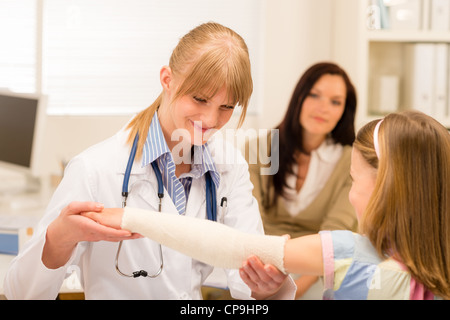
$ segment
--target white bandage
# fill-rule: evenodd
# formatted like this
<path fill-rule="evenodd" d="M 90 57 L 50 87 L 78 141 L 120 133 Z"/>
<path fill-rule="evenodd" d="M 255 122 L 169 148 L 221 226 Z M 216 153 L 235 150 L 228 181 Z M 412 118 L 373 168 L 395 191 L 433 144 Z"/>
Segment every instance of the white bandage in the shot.
<path fill-rule="evenodd" d="M 165 246 L 180 252 L 200 261 L 213 266 L 228 269 L 239 269 L 247 258 L 251 255 L 256 255 L 265 264 L 271 264 L 281 271 L 285 273 L 284 264 L 284 246 L 286 241 L 286 237 L 248 234 L 234 229 L 220 223 L 178 215 L 160 213 L 153 211 L 125 207 L 121 227 L 132 232 L 139 233 Z"/>

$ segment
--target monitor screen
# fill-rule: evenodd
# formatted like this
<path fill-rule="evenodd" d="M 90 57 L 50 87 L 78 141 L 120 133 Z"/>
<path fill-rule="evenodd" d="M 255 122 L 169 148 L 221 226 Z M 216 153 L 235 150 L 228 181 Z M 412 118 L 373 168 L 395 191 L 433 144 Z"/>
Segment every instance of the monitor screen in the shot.
<path fill-rule="evenodd" d="M 35 172 L 35 166 L 39 128 L 41 119 L 40 111 L 42 102 L 41 96 L 28 94 L 18 94 L 6 92 L 0 92 L 0 162 L 29 170 L 34 174 Z"/>

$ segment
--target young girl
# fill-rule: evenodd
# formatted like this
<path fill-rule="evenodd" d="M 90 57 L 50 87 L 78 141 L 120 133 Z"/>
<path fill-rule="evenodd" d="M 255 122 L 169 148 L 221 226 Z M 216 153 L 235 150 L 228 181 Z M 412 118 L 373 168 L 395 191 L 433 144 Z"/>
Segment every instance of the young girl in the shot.
<path fill-rule="evenodd" d="M 109 207 L 119 207 L 123 205 L 193 217 L 203 219 L 211 212 L 211 219 L 248 233 L 263 233 L 262 224 L 257 204 L 252 195 L 252 186 L 244 159 L 235 149 L 227 148 L 227 153 L 240 164 L 225 163 L 215 160 L 225 158 L 219 144 L 209 140 L 210 133 L 220 129 L 229 121 L 236 105 L 242 106 L 242 123 L 253 88 L 248 50 L 244 41 L 237 33 L 217 23 L 205 23 L 193 29 L 181 39 L 172 54 L 168 66 L 161 67 L 160 76 L 162 92 L 152 105 L 134 117 L 126 127 L 108 140 L 90 148 L 73 159 L 66 169 L 64 177 L 32 239 L 11 265 L 5 280 L 5 292 L 8 299 L 55 299 L 68 270 L 77 270 L 87 299 L 202 299 L 201 286 L 214 268 L 164 247 L 149 239 L 138 239 L 128 232 L 102 226 L 79 214 L 97 209 L 91 202 L 100 202 Z M 249 262 L 250 272 L 256 271 L 260 276 L 244 282 L 236 270 L 226 271 L 227 284 L 234 298 L 266 298 L 276 293 L 294 295 L 295 286 L 290 279 L 274 268 Z M 227 211 L 218 209 L 222 198 L 228 199 Z M 217 204 L 207 198 L 208 192 L 216 194 Z"/>
<path fill-rule="evenodd" d="M 430 299 L 439 298 L 450 299 L 450 136 L 446 129 L 435 120 L 421 113 L 410 111 L 388 115 L 383 120 L 370 122 L 359 131 L 352 152 L 351 174 L 353 183 L 349 198 L 359 217 L 361 235 L 346 231 L 327 231 L 290 240 L 276 236 L 258 236 L 241 233 L 207 221 L 200 225 L 195 223 L 199 228 L 195 234 L 191 234 L 189 242 L 184 242 L 186 235 L 182 234 L 182 230 L 193 223 L 189 218 L 147 212 L 131 209 L 105 209 L 103 213 L 86 213 L 89 217 L 101 223 L 143 234 L 205 262 L 237 269 L 250 253 L 257 256 L 266 263 L 271 263 L 285 273 L 292 272 L 306 274 L 323 275 L 325 286 L 324 299 Z M 201 242 L 202 234 L 208 235 L 208 243 Z"/>

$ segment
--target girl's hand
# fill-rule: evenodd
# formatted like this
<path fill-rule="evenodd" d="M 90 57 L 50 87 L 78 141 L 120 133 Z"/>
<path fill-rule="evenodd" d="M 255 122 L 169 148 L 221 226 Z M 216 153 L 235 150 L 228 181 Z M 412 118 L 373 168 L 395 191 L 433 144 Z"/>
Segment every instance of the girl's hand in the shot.
<path fill-rule="evenodd" d="M 88 212 L 82 213 L 82 215 L 91 219 L 105 226 L 117 229 L 121 229 L 121 225 L 123 213 L 123 209 L 121 208 L 104 208 L 101 212 L 95 211 Z"/>

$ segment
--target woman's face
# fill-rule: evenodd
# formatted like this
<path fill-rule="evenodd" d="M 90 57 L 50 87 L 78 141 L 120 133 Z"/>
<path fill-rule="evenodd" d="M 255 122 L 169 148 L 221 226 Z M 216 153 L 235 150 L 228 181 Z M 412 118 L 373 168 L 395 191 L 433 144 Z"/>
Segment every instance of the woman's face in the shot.
<path fill-rule="evenodd" d="M 235 106 L 234 102 L 228 100 L 228 96 L 225 87 L 224 87 L 208 100 L 205 95 L 200 92 L 196 94 L 182 96 L 171 104 L 164 107 L 164 110 L 160 110 L 160 122 L 167 140 L 168 136 L 173 137 L 167 142 L 171 150 L 174 145 L 179 143 L 181 137 L 190 139 L 190 145 L 202 145 L 218 130 L 219 130 L 230 120 Z M 165 100 L 169 102 L 176 92 L 177 84 L 176 79 L 172 79 L 171 83 L 165 92 Z"/>
<path fill-rule="evenodd" d="M 307 135 L 318 135 L 325 136 L 331 132 L 336 126 L 338 122 L 341 118 L 345 109 L 345 105 L 347 89 L 344 79 L 339 75 L 324 74 L 326 75 L 321 76 L 313 86 L 304 101 L 300 117 L 300 122 Z"/>
<path fill-rule="evenodd" d="M 355 147 L 352 150 L 350 174 L 352 178 L 352 185 L 351 189 L 349 193 L 349 200 L 356 212 L 358 219 L 360 219 L 366 208 L 375 187 L 376 177 L 377 173 L 376 169 L 371 166 L 363 157 L 359 151 Z"/>

